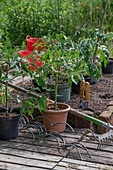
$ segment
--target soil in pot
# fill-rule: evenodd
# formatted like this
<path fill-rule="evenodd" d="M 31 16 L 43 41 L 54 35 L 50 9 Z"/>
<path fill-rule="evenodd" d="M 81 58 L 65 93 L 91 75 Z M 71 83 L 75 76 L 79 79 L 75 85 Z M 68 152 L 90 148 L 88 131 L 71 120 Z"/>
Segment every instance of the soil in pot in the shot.
<path fill-rule="evenodd" d="M 6 116 L 5 113 L 5 109 L 0 109 L 0 140 L 8 140 L 17 138 L 18 134 L 18 130 L 19 124 L 20 115 L 17 110 L 13 110 L 13 112 L 8 115 L 10 116 Z"/>
<path fill-rule="evenodd" d="M 49 104 L 48 108 L 44 113 L 43 111 L 43 116 L 47 117 L 52 123 L 53 125 L 60 122 L 64 122 L 64 124 L 59 124 L 55 126 L 51 126 L 50 122 L 45 118 L 43 118 L 43 123 L 47 131 L 49 131 L 53 130 L 57 132 L 61 132 L 65 131 L 66 125 L 65 123 L 67 122 L 67 116 L 70 109 L 70 106 L 66 104 L 62 103 L 58 103 L 57 106 L 58 104 L 58 109 L 56 110 L 54 110 L 54 104 L 52 103 L 50 104 Z"/>

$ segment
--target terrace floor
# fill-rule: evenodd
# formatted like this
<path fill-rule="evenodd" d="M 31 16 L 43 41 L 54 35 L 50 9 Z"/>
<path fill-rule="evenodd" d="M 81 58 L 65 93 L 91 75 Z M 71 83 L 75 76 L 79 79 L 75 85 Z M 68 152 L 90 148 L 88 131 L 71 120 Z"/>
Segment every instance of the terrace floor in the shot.
<path fill-rule="evenodd" d="M 15 170 L 19 169 L 24 170 L 36 170 L 40 169 L 67 170 L 75 169 L 84 170 L 90 170 L 88 169 L 95 170 L 101 169 L 108 170 L 113 170 L 113 145 L 111 144 L 108 146 L 102 147 L 98 149 L 97 150 L 98 142 L 94 140 L 92 139 L 94 138 L 88 137 L 84 138 L 82 142 L 81 142 L 88 150 L 91 156 L 91 159 L 87 154 L 86 150 L 79 148 L 78 148 L 81 154 L 83 160 L 81 160 L 79 155 L 76 149 L 72 147 L 70 148 L 72 149 L 62 150 L 64 149 L 59 149 L 57 141 L 53 138 L 51 137 L 47 137 L 45 141 L 40 140 L 34 132 L 36 138 L 33 142 L 32 134 L 28 131 L 22 130 L 23 131 L 19 131 L 19 135 L 17 139 L 15 139 L 8 141 L 0 141 L 0 169 L 8 169 Z M 80 137 L 79 134 L 77 134 L 73 133 L 68 130 L 60 134 L 64 139 L 67 143 L 74 142 Z"/>
<path fill-rule="evenodd" d="M 34 133 L 36 138 L 34 141 L 31 133 L 25 130 L 23 131 L 19 131 L 18 139 L 14 139 L 9 141 L 0 141 L 0 169 L 20 170 L 38 170 L 42 169 L 65 170 L 77 169 L 82 170 L 96 170 L 100 169 L 107 170 L 113 170 L 113 143 L 102 147 L 97 149 L 98 145 L 98 141 L 95 141 L 94 138 L 87 137 L 83 139 L 81 143 L 87 148 L 91 156 L 91 159 L 89 156 L 87 152 L 83 148 L 77 147 L 77 149 L 72 147 L 65 150 L 61 147 L 58 146 L 58 143 L 55 138 L 50 137 L 46 137 L 46 139 L 44 142 L 38 138 L 38 136 L 35 131 Z M 69 129 L 65 129 L 67 130 L 61 134 L 63 138 L 66 142 L 67 144 L 75 142 L 80 138 L 79 134 L 72 133 Z M 20 77 L 12 84 L 18 84 L 22 82 L 24 80 Z M 81 161 L 80 156 L 77 150 L 78 149 L 79 150 L 82 157 Z M 62 146 L 62 142 L 60 139 L 60 143 Z M 30 78 L 26 77 L 26 80 Z"/>

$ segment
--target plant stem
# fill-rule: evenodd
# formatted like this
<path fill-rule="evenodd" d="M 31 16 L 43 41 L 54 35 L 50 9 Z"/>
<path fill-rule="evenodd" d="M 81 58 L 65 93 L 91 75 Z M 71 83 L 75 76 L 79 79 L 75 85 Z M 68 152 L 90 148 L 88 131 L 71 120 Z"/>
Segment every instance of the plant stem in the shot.
<path fill-rule="evenodd" d="M 60 16 L 60 8 L 59 10 L 60 6 L 59 1 L 58 2 L 58 14 L 59 26 L 59 30 L 61 35 L 61 29 Z"/>
<path fill-rule="evenodd" d="M 6 81 L 5 89 L 5 93 L 6 105 L 6 116 L 8 116 L 8 81 Z"/>
<path fill-rule="evenodd" d="M 108 0 L 106 0 L 105 6 L 102 18 L 100 29 L 101 32 L 102 30 L 103 24 L 106 11 L 108 2 Z M 99 36 L 97 42 L 96 47 L 96 48 L 94 56 L 94 62 L 95 64 L 97 52 L 98 48 L 98 44 L 100 40 Z"/>
<path fill-rule="evenodd" d="M 56 107 L 57 99 L 57 93 L 58 81 L 58 73 L 56 73 L 55 84 L 55 106 L 54 104 L 55 108 L 56 111 L 56 109 L 57 105 Z"/>
<path fill-rule="evenodd" d="M 6 81 L 5 88 L 5 97 L 6 109 L 6 116 L 8 116 L 8 81 Z M 6 78 L 8 78 L 9 65 L 7 65 L 7 67 Z M 8 60 L 9 60 L 9 59 L 8 58 Z"/>
<path fill-rule="evenodd" d="M 90 21 L 92 27 L 92 1 L 90 1 Z"/>

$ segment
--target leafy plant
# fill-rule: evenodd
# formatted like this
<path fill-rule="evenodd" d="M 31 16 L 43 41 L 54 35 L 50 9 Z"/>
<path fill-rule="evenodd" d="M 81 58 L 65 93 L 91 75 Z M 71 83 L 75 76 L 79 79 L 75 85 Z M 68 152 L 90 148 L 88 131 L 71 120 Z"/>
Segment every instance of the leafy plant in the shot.
<path fill-rule="evenodd" d="M 5 44 L 1 47 L 0 58 L 0 92 L 2 95 L 2 102 L 4 106 L 5 104 L 6 112 L 6 116 L 10 115 L 9 114 L 8 112 L 9 108 L 8 103 L 8 98 L 9 96 L 12 100 L 11 92 L 9 88 L 8 87 L 8 83 L 11 83 L 18 75 L 19 77 L 19 75 L 21 71 L 19 67 L 18 66 L 19 62 L 18 57 L 17 48 L 12 49 L 11 47 L 10 49 L 10 44 L 8 40 L 7 40 Z M 14 68 L 15 69 L 15 73 L 10 76 L 9 75 L 9 71 Z"/>
<path fill-rule="evenodd" d="M 48 35 L 48 33 L 52 35 L 52 33 L 57 33 L 64 32 L 66 36 L 70 35 L 72 36 L 75 31 L 77 26 L 83 27 L 84 24 L 88 28 L 89 26 L 95 28 L 99 28 L 100 26 L 101 21 L 106 1 L 100 0 L 97 1 L 93 0 L 59 0 L 56 1 L 52 0 L 26 0 L 22 1 L 10 0 L 6 0 L 2 2 L 1 1 L 0 11 L 1 9 L 0 18 L 0 30 L 1 28 L 3 33 L 2 36 L 2 42 L 6 41 L 6 36 L 8 36 L 10 40 L 13 45 L 21 45 L 22 43 L 25 39 L 26 35 L 30 35 L 32 37 L 41 37 L 44 35 Z M 113 30 L 113 16 L 113 4 L 112 0 L 109 0 L 107 9 L 104 21 L 104 28 L 106 32 L 109 31 L 109 32 Z"/>
<path fill-rule="evenodd" d="M 55 86 L 55 108 L 56 110 L 57 98 L 58 94 L 57 93 L 57 89 L 59 81 L 64 80 L 68 81 L 70 87 L 72 83 L 72 81 L 76 83 L 80 80 L 84 80 L 84 75 L 90 75 L 88 76 L 94 75 L 98 78 L 101 74 L 101 64 L 103 60 L 107 60 L 103 52 L 103 47 L 99 49 L 99 53 L 104 55 L 102 57 L 98 58 L 96 65 L 93 61 L 93 56 L 95 44 L 93 44 L 93 39 L 89 38 L 85 39 L 83 37 L 78 41 L 80 42 L 76 43 L 69 37 L 67 37 L 63 34 L 56 34 L 55 36 L 51 36 L 49 35 L 46 37 L 41 37 L 43 38 L 39 40 L 41 41 L 44 40 L 44 43 L 42 43 L 43 47 L 41 50 L 35 50 L 34 52 L 36 56 L 40 56 L 40 60 L 44 63 L 42 67 L 37 67 L 37 71 L 32 73 L 32 75 L 35 79 L 38 85 L 42 86 L 42 88 L 46 88 L 46 82 L 48 77 L 48 73 L 50 73 L 53 77 L 54 82 Z M 41 110 L 46 110 L 47 105 L 47 101 L 45 103 L 43 100 L 43 109 L 40 104 L 42 104 L 38 102 L 38 108 Z M 25 70 L 27 69 L 29 73 L 29 66 L 25 66 Z M 42 78 L 37 76 L 41 72 L 42 74 Z M 30 100 L 29 102 L 33 103 L 33 99 L 32 98 L 32 102 Z M 35 57 L 34 61 L 38 60 Z M 43 96 L 43 97 L 46 101 L 47 99 Z M 31 62 L 31 66 L 35 66 L 32 64 Z M 105 54 L 108 51 L 106 50 Z M 39 44 L 36 45 L 39 46 Z"/>

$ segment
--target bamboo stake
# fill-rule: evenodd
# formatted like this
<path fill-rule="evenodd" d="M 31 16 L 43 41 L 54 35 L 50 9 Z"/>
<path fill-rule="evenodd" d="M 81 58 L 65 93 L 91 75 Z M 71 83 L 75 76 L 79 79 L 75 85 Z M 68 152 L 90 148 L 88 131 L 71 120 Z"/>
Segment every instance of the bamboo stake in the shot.
<path fill-rule="evenodd" d="M 106 11 L 108 2 L 108 0 L 106 0 L 105 6 L 102 18 L 100 29 L 101 32 L 102 30 L 103 24 Z M 100 40 L 99 36 L 98 38 L 95 51 L 94 58 L 94 64 L 96 60 L 96 58 L 98 48 L 98 44 Z"/>
<path fill-rule="evenodd" d="M 9 83 L 8 82 L 8 86 L 14 88 L 14 89 L 22 92 L 23 93 L 25 93 L 29 95 L 30 96 L 38 98 L 39 98 L 43 97 L 33 92 L 29 92 L 29 91 L 23 88 L 13 84 Z M 0 81 L 0 83 L 4 84 L 5 86 L 6 82 L 2 81 Z M 53 102 L 55 101 L 50 100 L 50 102 L 54 103 Z M 48 99 L 47 98 L 47 100 L 48 100 Z"/>

